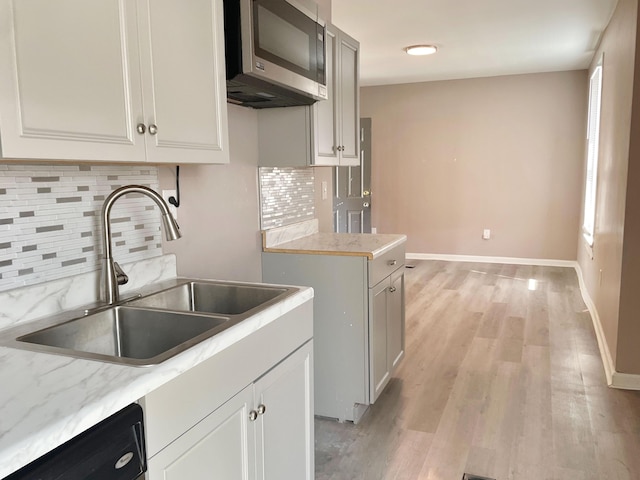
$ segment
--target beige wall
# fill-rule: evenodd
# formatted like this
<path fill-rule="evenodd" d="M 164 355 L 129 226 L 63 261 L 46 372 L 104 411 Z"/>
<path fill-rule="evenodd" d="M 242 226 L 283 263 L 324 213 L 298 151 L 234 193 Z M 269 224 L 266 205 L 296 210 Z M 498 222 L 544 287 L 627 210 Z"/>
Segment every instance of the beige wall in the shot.
<path fill-rule="evenodd" d="M 227 165 L 187 165 L 180 167 L 181 205 L 178 210 L 178 220 L 183 236 L 179 241 L 163 243 L 163 252 L 177 254 L 178 275 L 206 278 L 251 281 L 261 281 L 261 268 L 260 255 L 261 247 L 258 198 L 257 171 L 257 115 L 255 110 L 229 105 L 229 122 L 231 163 Z M 175 168 L 160 168 L 160 184 L 163 189 L 175 188 Z"/>
<path fill-rule="evenodd" d="M 315 208 L 315 217 L 318 219 L 320 232 L 333 232 L 334 228 L 333 215 L 333 167 L 314 167 Z M 322 200 L 322 183 L 326 181 L 327 189 L 327 198 Z"/>
<path fill-rule="evenodd" d="M 575 71 L 362 88 L 361 93 L 361 117 L 372 117 L 372 201 L 373 224 L 380 233 L 406 233 L 408 237 L 407 251 L 413 253 L 433 253 L 575 260 L 581 196 L 587 89 L 586 71 Z M 482 240 L 482 230 L 491 228 L 492 240 Z"/>
<path fill-rule="evenodd" d="M 637 345 L 640 338 L 640 332 L 636 326 L 637 304 L 635 311 L 633 298 L 638 296 L 637 290 L 640 267 L 631 254 L 640 238 L 637 232 L 639 216 L 630 217 L 631 212 L 635 213 L 639 203 L 632 189 L 627 194 L 627 182 L 638 185 L 640 181 L 635 170 L 629 170 L 632 108 L 634 85 L 634 64 L 636 45 L 637 0 L 620 0 L 609 25 L 603 36 L 592 66 L 591 71 L 600 57 L 604 54 L 599 158 L 597 191 L 596 224 L 592 259 L 581 235 L 578 244 L 578 259 L 589 295 L 594 302 L 611 356 L 618 371 L 629 373 L 640 373 L 640 350 Z M 626 295 L 621 301 L 621 289 Z M 640 110 L 635 109 L 633 113 L 638 114 Z"/>

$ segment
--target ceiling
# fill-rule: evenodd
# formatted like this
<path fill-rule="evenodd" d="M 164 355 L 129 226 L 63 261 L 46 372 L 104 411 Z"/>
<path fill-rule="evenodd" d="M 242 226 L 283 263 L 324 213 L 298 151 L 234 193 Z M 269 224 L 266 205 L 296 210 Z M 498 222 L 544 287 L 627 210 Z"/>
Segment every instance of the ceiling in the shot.
<path fill-rule="evenodd" d="M 588 67 L 602 32 L 611 17 L 618 0 L 332 0 L 332 23 L 361 42 L 361 85 L 365 86 L 556 71 L 583 69 Z M 403 47 L 423 43 L 436 45 L 439 50 L 434 56 L 414 57 L 404 54 Z"/>

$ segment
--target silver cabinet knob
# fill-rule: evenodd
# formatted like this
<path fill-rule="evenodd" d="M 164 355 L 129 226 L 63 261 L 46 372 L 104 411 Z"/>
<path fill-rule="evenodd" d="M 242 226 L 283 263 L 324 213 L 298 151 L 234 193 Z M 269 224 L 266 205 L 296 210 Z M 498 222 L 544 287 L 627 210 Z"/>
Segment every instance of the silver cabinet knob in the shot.
<path fill-rule="evenodd" d="M 368 190 L 364 190 L 362 194 L 364 196 L 370 196 L 371 194 L 372 193 Z"/>
<path fill-rule="evenodd" d="M 389 291 L 390 293 L 394 293 L 397 289 L 395 286 L 391 286 L 390 288 L 389 286 Z"/>
<path fill-rule="evenodd" d="M 345 150 L 345 147 L 343 146 L 339 146 L 338 145 L 337 149 L 340 153 L 341 152 Z"/>
<path fill-rule="evenodd" d="M 140 134 L 144 134 L 146 131 L 146 127 L 143 123 L 139 123 L 136 127 L 137 132 Z"/>
<path fill-rule="evenodd" d="M 395 266 L 397 263 L 397 261 L 395 260 L 390 260 L 389 262 L 388 260 L 388 265 L 391 266 Z"/>
<path fill-rule="evenodd" d="M 156 135 L 158 131 L 158 127 L 154 124 L 150 124 L 148 129 L 150 134 L 152 135 Z"/>
<path fill-rule="evenodd" d="M 249 413 L 249 417 L 250 421 L 256 421 L 258 417 L 258 412 L 255 410 L 251 410 Z"/>
<path fill-rule="evenodd" d="M 368 202 L 363 202 L 363 206 L 364 208 L 368 208 L 370 207 L 370 203 Z"/>
<path fill-rule="evenodd" d="M 259 415 L 263 415 L 266 411 L 266 406 L 264 404 L 260 404 L 258 407 L 257 411 Z"/>

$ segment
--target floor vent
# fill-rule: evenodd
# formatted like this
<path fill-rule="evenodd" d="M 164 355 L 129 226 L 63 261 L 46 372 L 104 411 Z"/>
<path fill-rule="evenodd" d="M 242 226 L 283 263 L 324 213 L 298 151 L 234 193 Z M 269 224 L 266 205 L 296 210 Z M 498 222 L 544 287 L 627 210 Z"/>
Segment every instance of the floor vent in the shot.
<path fill-rule="evenodd" d="M 462 480 L 494 480 L 496 479 L 490 478 L 468 473 L 465 473 L 462 478 Z"/>

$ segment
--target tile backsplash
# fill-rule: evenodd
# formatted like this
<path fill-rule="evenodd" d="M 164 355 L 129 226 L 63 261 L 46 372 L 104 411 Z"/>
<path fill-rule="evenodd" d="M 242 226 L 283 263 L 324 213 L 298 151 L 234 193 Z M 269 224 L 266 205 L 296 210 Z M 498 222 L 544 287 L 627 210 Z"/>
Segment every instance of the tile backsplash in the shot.
<path fill-rule="evenodd" d="M 261 228 L 264 230 L 296 223 L 314 218 L 314 171 L 310 168 L 294 168 L 260 167 L 259 172 L 261 216 Z"/>
<path fill-rule="evenodd" d="M 116 188 L 130 184 L 141 184 L 158 191 L 158 174 L 156 166 L 100 165 L 36 165 L 9 164 L 0 166 L 0 291 L 39 283 L 99 269 L 102 252 L 101 227 L 101 210 L 104 199 Z M 161 255 L 160 216 L 156 204 L 146 196 L 130 193 L 116 202 L 111 213 L 114 258 L 122 264 Z"/>

